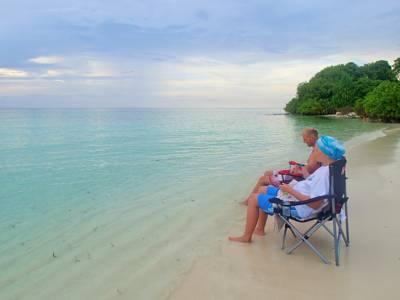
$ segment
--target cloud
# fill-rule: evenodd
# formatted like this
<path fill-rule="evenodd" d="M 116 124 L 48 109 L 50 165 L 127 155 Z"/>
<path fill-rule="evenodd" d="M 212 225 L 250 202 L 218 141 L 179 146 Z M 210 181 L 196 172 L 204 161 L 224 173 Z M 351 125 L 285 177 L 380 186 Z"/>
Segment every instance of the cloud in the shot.
<path fill-rule="evenodd" d="M 85 77 L 95 78 L 110 77 L 116 77 L 121 76 L 117 67 L 113 66 L 113 64 L 108 62 L 96 60 L 89 60 L 85 68 L 86 70 L 81 73 Z"/>
<path fill-rule="evenodd" d="M 29 76 L 29 73 L 25 71 L 21 70 L 6 68 L 0 68 L 0 78 L 25 78 Z"/>
<path fill-rule="evenodd" d="M 250 62 L 244 63 L 241 59 L 235 60 L 231 58 L 220 59 L 203 57 L 188 57 L 179 62 L 173 62 L 163 63 L 159 74 L 167 74 L 159 80 L 159 87 L 156 91 L 160 97 L 169 97 L 173 103 L 177 99 L 181 99 L 180 106 L 206 106 L 210 105 L 239 107 L 243 106 L 254 107 L 277 107 L 282 106 L 295 94 L 297 84 L 308 79 L 313 74 L 327 65 L 327 61 L 304 61 L 294 60 L 288 61 L 267 59 L 263 53 L 259 53 L 258 59 L 254 58 L 258 55 L 254 53 L 252 55 L 244 53 L 242 58 L 246 61 L 251 57 Z"/>
<path fill-rule="evenodd" d="M 99 105 L 103 107 L 115 106 L 120 107 L 275 107 L 282 107 L 295 95 L 297 85 L 310 79 L 315 73 L 328 66 L 350 61 L 355 57 L 370 62 L 382 58 L 380 54 L 348 52 L 316 58 L 290 59 L 280 54 L 267 54 L 263 52 L 243 52 L 229 55 L 170 57 L 166 56 L 161 60 L 142 59 L 138 57 L 118 57 L 89 55 L 75 56 L 65 56 L 63 62 L 56 68 L 49 68 L 45 65 L 38 65 L 41 69 L 30 73 L 28 78 L 15 80 L 0 80 L 0 96 L 34 98 L 44 106 L 68 106 L 73 104 L 68 99 L 74 99 L 73 105 L 77 107 L 78 99 L 82 100 L 81 106 L 88 107 Z M 383 55 L 395 57 L 396 52 L 383 52 Z M 53 99 L 53 102 L 40 102 L 44 99 Z M 114 100 L 107 104 L 110 99 Z"/>
<path fill-rule="evenodd" d="M 61 79 L 76 80 L 89 78 L 98 79 L 112 79 L 132 76 L 133 72 L 132 68 L 127 66 L 126 62 L 113 58 L 96 55 L 79 55 L 77 56 L 64 56 L 61 61 L 60 59 L 58 64 L 52 65 L 50 69 L 49 66 L 44 64 L 40 64 L 34 67 L 34 71 L 32 71 L 32 77 L 35 78 Z M 49 61 L 48 59 L 40 61 Z M 52 58 L 56 56 L 48 56 Z"/>
<path fill-rule="evenodd" d="M 0 67 L 0 96 L 35 97 L 35 101 L 48 97 L 65 100 L 67 96 L 76 99 L 88 99 L 103 106 L 112 98 L 116 106 L 282 106 L 295 94 L 297 84 L 310 79 L 313 74 L 326 66 L 352 61 L 361 64 L 385 58 L 391 62 L 400 54 L 398 35 L 400 29 L 400 2 L 395 0 L 385 0 L 384 5 L 371 0 L 359 1 L 273 0 L 221 1 L 195 0 L 191 1 L 163 0 L 133 1 L 121 0 L 121 6 L 110 2 L 92 0 L 82 1 L 72 0 L 68 2 L 44 0 L 39 2 L 16 0 L 1 6 L 4 12 L 0 23 Z"/>
<path fill-rule="evenodd" d="M 66 74 L 66 72 L 62 70 L 51 69 L 47 69 L 49 70 L 46 70 L 44 74 L 41 75 L 41 77 L 58 77 Z"/>
<path fill-rule="evenodd" d="M 38 64 L 55 64 L 59 63 L 63 61 L 63 57 L 57 56 L 38 56 L 40 57 L 36 57 L 29 59 L 29 63 L 30 62 Z"/>

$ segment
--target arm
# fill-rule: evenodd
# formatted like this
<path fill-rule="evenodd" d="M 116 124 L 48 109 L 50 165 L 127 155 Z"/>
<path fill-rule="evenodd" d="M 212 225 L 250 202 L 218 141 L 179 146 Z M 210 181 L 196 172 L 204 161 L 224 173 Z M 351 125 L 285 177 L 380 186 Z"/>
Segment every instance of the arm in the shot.
<path fill-rule="evenodd" d="M 310 198 L 309 196 L 302 194 L 294 190 L 293 187 L 288 184 L 283 184 L 279 186 L 279 189 L 292 195 L 297 199 L 301 201 L 309 200 Z"/>
<path fill-rule="evenodd" d="M 313 160 L 313 161 L 307 164 L 303 169 L 305 169 L 305 173 L 306 171 L 308 175 L 306 177 L 313 173 L 316 169 L 318 169 L 320 165 L 319 164 L 316 160 Z"/>
<path fill-rule="evenodd" d="M 297 199 L 301 201 L 305 201 L 311 199 L 309 196 L 305 195 L 294 190 L 293 187 L 287 184 L 283 184 L 279 187 L 283 192 L 287 192 L 292 195 Z M 314 209 L 320 208 L 321 202 L 323 200 L 308 204 L 307 205 Z"/>
<path fill-rule="evenodd" d="M 306 173 L 307 171 L 308 175 L 304 177 L 306 177 L 311 174 L 316 170 L 318 169 L 320 165 L 319 164 L 316 158 L 315 151 L 312 151 L 307 162 L 307 164 L 304 168 Z"/>

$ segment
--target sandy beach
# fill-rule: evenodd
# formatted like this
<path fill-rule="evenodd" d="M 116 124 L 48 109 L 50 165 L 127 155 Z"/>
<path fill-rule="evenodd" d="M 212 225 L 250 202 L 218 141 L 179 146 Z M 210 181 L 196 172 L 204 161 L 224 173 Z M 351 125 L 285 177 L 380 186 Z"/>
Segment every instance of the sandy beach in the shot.
<path fill-rule="evenodd" d="M 228 235 L 241 233 L 245 222 L 245 207 L 237 207 L 231 215 L 226 215 L 226 222 L 231 223 L 231 227 L 220 247 L 218 253 L 198 259 L 169 299 L 347 299 L 376 299 L 383 296 L 387 299 L 399 299 L 398 282 L 400 275 L 400 223 L 399 218 L 400 204 L 398 195 L 400 158 L 400 127 L 394 126 L 382 136 L 370 141 L 348 147 L 348 184 L 350 232 L 350 247 L 346 248 L 342 242 L 340 266 L 335 266 L 334 261 L 333 241 L 325 231 L 320 231 L 311 239 L 332 262 L 327 266 L 305 246 L 301 246 L 291 255 L 285 254 L 280 248 L 282 233 L 273 233 L 273 222 L 269 219 L 266 237 L 255 237 L 251 244 L 232 243 L 227 240 Z M 287 243 L 293 242 L 291 235 Z"/>

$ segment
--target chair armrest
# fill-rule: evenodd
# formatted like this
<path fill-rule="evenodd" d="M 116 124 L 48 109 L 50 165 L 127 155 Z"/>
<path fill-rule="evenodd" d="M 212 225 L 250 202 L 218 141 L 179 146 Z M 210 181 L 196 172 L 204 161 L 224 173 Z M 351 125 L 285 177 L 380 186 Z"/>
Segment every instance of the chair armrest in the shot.
<path fill-rule="evenodd" d="M 272 203 L 281 204 L 279 205 L 286 206 L 290 206 L 288 207 L 302 205 L 313 203 L 324 199 L 328 199 L 329 200 L 334 198 L 334 196 L 332 195 L 324 195 L 322 196 L 315 197 L 304 201 L 284 201 L 278 198 L 271 198 L 269 201 Z"/>
<path fill-rule="evenodd" d="M 268 201 L 271 203 L 277 204 L 281 204 L 280 205 L 284 203 L 284 201 L 276 197 L 272 198 L 271 197 Z"/>

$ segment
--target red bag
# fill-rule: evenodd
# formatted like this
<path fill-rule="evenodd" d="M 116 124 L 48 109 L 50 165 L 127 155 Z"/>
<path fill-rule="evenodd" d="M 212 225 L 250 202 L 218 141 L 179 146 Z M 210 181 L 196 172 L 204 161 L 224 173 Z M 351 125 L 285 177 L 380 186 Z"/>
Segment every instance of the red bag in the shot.
<path fill-rule="evenodd" d="M 291 173 L 291 170 L 289 169 L 282 169 L 284 170 L 280 170 L 277 172 L 281 175 L 288 175 L 296 177 L 302 177 L 304 176 L 300 173 Z"/>

